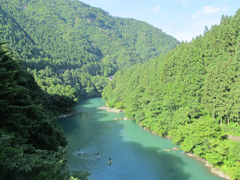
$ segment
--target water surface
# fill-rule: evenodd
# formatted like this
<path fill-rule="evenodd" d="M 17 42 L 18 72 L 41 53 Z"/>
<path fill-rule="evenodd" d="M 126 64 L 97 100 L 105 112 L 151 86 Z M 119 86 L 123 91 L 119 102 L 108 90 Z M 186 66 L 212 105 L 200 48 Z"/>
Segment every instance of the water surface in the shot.
<path fill-rule="evenodd" d="M 81 100 L 75 110 L 79 112 L 77 115 L 59 120 L 58 123 L 61 125 L 68 140 L 67 153 L 69 157 L 67 164 L 70 170 L 86 170 L 90 172 L 89 179 L 94 180 L 180 180 L 223 180 L 222 178 L 215 176 L 210 173 L 209 169 L 205 167 L 203 163 L 196 160 L 184 154 L 183 155 L 181 150 L 172 152 L 172 148 L 176 146 L 171 140 L 159 137 L 152 134 L 151 132 L 144 130 L 133 121 L 126 121 L 122 120 L 116 121 L 113 119 L 124 117 L 124 113 L 118 113 L 108 112 L 105 110 L 98 109 L 106 103 L 100 98 Z M 164 148 L 171 149 L 170 153 L 163 151 Z M 111 164 L 107 164 L 110 156 L 113 161 Z M 100 155 L 99 161 L 96 156 L 99 151 Z M 77 153 L 80 147 L 82 154 Z"/>

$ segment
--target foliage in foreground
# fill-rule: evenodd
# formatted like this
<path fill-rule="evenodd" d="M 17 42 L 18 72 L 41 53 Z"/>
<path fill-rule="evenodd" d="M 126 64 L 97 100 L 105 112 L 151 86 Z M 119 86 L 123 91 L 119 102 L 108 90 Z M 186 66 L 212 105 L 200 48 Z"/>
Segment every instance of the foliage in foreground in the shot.
<path fill-rule="evenodd" d="M 70 173 L 65 165 L 67 159 L 66 155 L 65 146 L 68 144 L 61 128 L 55 123 L 56 119 L 54 113 L 61 111 L 62 107 L 57 105 L 58 97 L 51 96 L 44 92 L 35 82 L 31 74 L 30 74 L 18 64 L 21 59 L 9 49 L 1 44 L 0 49 L 0 112 L 1 116 L 0 121 L 0 176 L 2 180 L 9 179 L 19 180 L 26 179 L 57 180 L 70 178 Z M 72 99 L 69 103 L 70 107 L 75 104 Z M 89 174 L 85 173 L 83 177 L 87 176 Z"/>

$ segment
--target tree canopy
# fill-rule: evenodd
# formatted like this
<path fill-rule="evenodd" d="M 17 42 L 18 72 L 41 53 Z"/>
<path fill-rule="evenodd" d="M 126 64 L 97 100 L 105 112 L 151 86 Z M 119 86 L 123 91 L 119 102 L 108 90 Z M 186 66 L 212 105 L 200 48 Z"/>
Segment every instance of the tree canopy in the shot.
<path fill-rule="evenodd" d="M 112 76 L 118 69 L 128 68 L 137 63 L 143 63 L 163 53 L 167 53 L 179 43 L 175 38 L 166 34 L 160 30 L 144 22 L 135 20 L 110 16 L 107 12 L 99 8 L 95 8 L 76 0 L 0 0 L 0 38 L 4 41 L 8 42 L 9 46 L 23 59 L 23 64 L 34 77 L 36 81 L 43 89 L 51 94 L 57 93 L 59 95 L 63 94 L 75 100 L 82 98 L 101 96 L 102 89 L 108 82 L 107 76 Z"/>
<path fill-rule="evenodd" d="M 66 112 L 66 104 L 70 108 L 75 105 L 75 102 L 69 98 L 64 96 L 52 96 L 43 91 L 36 83 L 32 75 L 21 66 L 19 64 L 21 60 L 19 56 L 6 46 L 0 43 L 0 111 L 1 115 L 0 122 L 0 176 L 2 180 L 13 179 L 19 180 L 26 179 L 37 179 L 44 180 L 49 179 L 53 180 L 66 179 L 70 179 L 70 173 L 65 165 L 67 158 L 65 149 L 67 142 L 62 129 L 55 123 L 56 119 L 55 117 L 58 113 Z M 67 102 L 63 108 L 58 98 L 60 98 L 66 102 Z"/>
<path fill-rule="evenodd" d="M 183 42 L 173 50 L 166 54 L 153 59 L 144 64 L 137 64 L 128 69 L 117 71 L 113 78 L 104 89 L 102 95 L 108 106 L 117 108 L 124 109 L 127 117 L 132 118 L 137 122 L 162 136 L 168 136 L 172 137 L 173 141 L 180 144 L 183 150 L 196 154 L 203 158 L 207 159 L 210 163 L 229 173 L 232 179 L 240 179 L 240 165 L 238 160 L 240 160 L 240 142 L 233 142 L 225 137 L 232 132 L 225 132 L 225 126 L 235 130 L 235 135 L 240 135 L 239 120 L 240 115 L 239 100 L 239 72 L 240 66 L 239 61 L 240 33 L 240 9 L 233 17 L 223 16 L 220 25 L 215 25 L 210 29 L 205 28 L 204 36 L 198 36 L 189 43 Z"/>

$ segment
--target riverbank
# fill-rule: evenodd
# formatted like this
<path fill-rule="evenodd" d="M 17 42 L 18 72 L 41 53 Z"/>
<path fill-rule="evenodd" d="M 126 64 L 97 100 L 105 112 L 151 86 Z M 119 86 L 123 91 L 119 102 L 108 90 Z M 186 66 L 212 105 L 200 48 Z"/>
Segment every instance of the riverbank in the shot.
<path fill-rule="evenodd" d="M 198 160 L 202 162 L 204 162 L 205 166 L 209 168 L 212 174 L 213 174 L 226 179 L 228 180 L 231 178 L 228 175 L 221 171 L 217 168 L 213 166 L 206 160 L 201 158 L 194 154 L 189 153 L 185 153 L 185 154 Z M 98 108 L 100 109 L 107 110 L 109 112 L 125 112 L 125 111 L 117 109 L 111 108 L 109 108 L 106 104 L 105 106 Z M 158 136 L 162 137 L 163 136 L 161 136 L 155 132 L 146 127 L 139 123 L 138 125 L 144 129 L 144 130 L 148 130 L 149 131 L 153 134 L 157 136 Z M 171 138 L 170 136 L 167 136 L 165 137 L 162 138 L 172 139 Z M 128 119 L 127 117 L 121 119 L 125 119 L 126 118 L 127 121 Z M 133 120 L 132 118 L 131 120 Z M 116 118 L 115 119 L 116 121 Z"/>
<path fill-rule="evenodd" d="M 204 162 L 205 166 L 209 168 L 212 174 L 214 174 L 218 176 L 226 179 L 229 180 L 231 179 L 228 175 L 223 172 L 216 167 L 215 167 L 212 165 L 206 160 L 201 158 L 194 154 L 190 153 L 185 153 L 185 154 L 198 160 L 202 162 Z M 145 130 L 147 130 L 151 132 L 153 134 L 161 137 L 163 136 L 161 136 L 155 132 L 146 127 L 145 127 L 141 124 L 139 122 L 139 126 L 140 126 Z M 164 138 L 171 139 L 171 137 L 169 136 L 165 136 L 167 137 L 162 137 Z"/>
<path fill-rule="evenodd" d="M 124 121 L 131 120 L 135 120 L 131 118 L 123 117 L 125 118 L 115 118 L 115 121 L 122 120 L 126 120 Z"/>
<path fill-rule="evenodd" d="M 201 158 L 194 154 L 189 153 L 185 153 L 185 154 L 198 160 L 206 164 L 204 165 L 209 168 L 211 170 L 211 174 L 212 173 L 216 175 L 229 180 L 230 179 L 232 179 L 227 175 L 225 174 L 216 167 L 215 167 L 209 163 L 209 162 L 204 159 Z"/>
<path fill-rule="evenodd" d="M 106 105 L 102 107 L 99 107 L 99 109 L 106 110 L 109 112 L 117 112 L 115 113 L 122 112 L 126 112 L 123 110 L 111 108 Z"/>
<path fill-rule="evenodd" d="M 106 105 L 104 106 L 99 108 L 99 109 L 106 110 L 109 112 L 114 112 L 119 113 L 120 112 L 124 112 L 126 111 L 122 110 L 111 108 Z M 125 117 L 123 118 L 116 118 L 114 119 L 115 121 L 122 120 L 126 120 L 124 121 L 129 120 L 135 120 L 133 118 L 129 118 Z"/>

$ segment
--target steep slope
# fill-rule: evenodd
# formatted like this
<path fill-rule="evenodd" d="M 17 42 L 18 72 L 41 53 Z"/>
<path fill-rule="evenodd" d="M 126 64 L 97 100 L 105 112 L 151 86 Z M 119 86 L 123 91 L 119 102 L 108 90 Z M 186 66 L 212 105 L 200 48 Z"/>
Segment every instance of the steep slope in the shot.
<path fill-rule="evenodd" d="M 183 150 L 193 153 L 208 160 L 212 164 L 219 167 L 231 175 L 232 179 L 240 179 L 240 142 L 235 142 L 226 139 L 225 135 L 234 132 L 228 132 L 233 130 L 239 135 L 240 130 L 239 125 L 239 117 L 240 113 L 239 102 L 239 85 L 240 53 L 239 49 L 240 45 L 240 11 L 239 9 L 234 17 L 223 17 L 219 26 L 215 25 L 207 32 L 202 36 L 197 37 L 191 43 L 182 43 L 166 55 L 162 55 L 142 65 L 136 65 L 126 70 L 120 70 L 115 74 L 113 79 L 104 90 L 102 94 L 108 105 L 109 106 L 126 110 L 126 115 L 130 118 L 134 118 L 137 122 L 162 136 L 171 136 L 176 143 L 180 143 Z"/>
<path fill-rule="evenodd" d="M 14 53 L 7 47 L 0 43 L 0 111 L 1 115 L 0 122 L 0 174 L 1 180 L 13 179 L 17 180 L 24 179 L 37 179 L 41 180 L 50 179 L 69 179 L 70 175 L 65 165 L 67 158 L 65 148 L 67 142 L 62 130 L 55 122 L 56 119 L 54 114 L 58 111 L 64 111 L 64 109 L 60 106 L 58 101 L 60 97 L 53 97 L 44 92 L 35 82 L 33 76 L 18 64 L 21 61 L 18 55 Z M 71 100 L 67 100 L 65 105 L 76 104 Z M 62 97 L 62 101 L 66 98 Z"/>
<path fill-rule="evenodd" d="M 7 41 L 10 47 L 18 53 L 24 61 L 24 65 L 34 76 L 39 85 L 45 90 L 52 94 L 55 93 L 67 95 L 72 98 L 76 99 L 80 97 L 97 96 L 101 93 L 108 80 L 106 77 L 114 74 L 118 69 L 127 68 L 137 63 L 141 63 L 146 62 L 162 53 L 167 53 L 179 43 L 176 39 L 164 33 L 160 30 L 144 22 L 128 19 L 112 17 L 106 12 L 99 8 L 94 8 L 79 1 L 63 0 L 0 0 L 1 3 L 0 8 L 0 37 L 3 41 Z M 66 93 L 70 89 L 71 93 Z M 65 88 L 69 85 L 68 89 Z"/>

